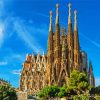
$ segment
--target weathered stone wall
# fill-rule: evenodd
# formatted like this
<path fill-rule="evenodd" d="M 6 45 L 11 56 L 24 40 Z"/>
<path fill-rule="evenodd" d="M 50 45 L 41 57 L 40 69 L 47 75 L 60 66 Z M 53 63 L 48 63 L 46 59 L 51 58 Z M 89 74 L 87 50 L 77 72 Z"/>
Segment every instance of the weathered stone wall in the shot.
<path fill-rule="evenodd" d="M 17 92 L 17 96 L 18 100 L 27 100 L 27 92 Z"/>

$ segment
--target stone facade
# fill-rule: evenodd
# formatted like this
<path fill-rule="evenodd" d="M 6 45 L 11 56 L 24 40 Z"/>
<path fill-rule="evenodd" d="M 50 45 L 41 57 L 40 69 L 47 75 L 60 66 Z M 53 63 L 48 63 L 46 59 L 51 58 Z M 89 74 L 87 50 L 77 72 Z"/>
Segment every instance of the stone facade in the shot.
<path fill-rule="evenodd" d="M 27 92 L 17 92 L 17 100 L 29 100 L 27 99 L 28 95 L 27 97 Z"/>
<path fill-rule="evenodd" d="M 88 64 L 87 53 L 84 51 L 81 52 L 82 60 L 82 71 L 89 73 L 88 72 Z"/>
<path fill-rule="evenodd" d="M 78 34 L 77 16 L 77 12 L 75 9 L 74 14 L 74 31 L 72 27 L 71 8 L 71 4 L 68 4 L 68 29 L 67 33 L 66 30 L 63 26 L 62 31 L 62 32 L 60 31 L 59 16 L 59 6 L 57 3 L 56 8 L 56 18 L 55 27 L 55 31 L 53 31 L 52 15 L 52 11 L 50 11 L 50 23 L 49 28 L 48 45 L 47 54 L 40 55 L 39 52 L 36 56 L 35 54 L 30 55 L 28 54 L 27 53 L 25 62 L 23 63 L 23 67 L 20 78 L 20 90 L 23 91 L 27 91 L 29 95 L 30 94 L 36 94 L 36 92 L 44 87 L 44 86 L 49 85 L 56 85 L 61 86 L 65 84 L 68 84 L 68 78 L 70 77 L 70 73 L 75 69 L 81 71 L 85 71 L 88 72 L 87 61 L 87 56 L 85 56 L 84 52 L 81 51 L 80 44 Z M 83 66 L 86 69 L 84 70 L 83 70 Z M 93 75 L 93 70 L 92 73 Z M 90 75 L 91 73 L 88 75 Z"/>
<path fill-rule="evenodd" d="M 93 72 L 93 67 L 91 61 L 89 64 L 89 70 L 88 74 L 89 78 L 89 84 L 93 86 L 95 86 L 95 78 Z"/>

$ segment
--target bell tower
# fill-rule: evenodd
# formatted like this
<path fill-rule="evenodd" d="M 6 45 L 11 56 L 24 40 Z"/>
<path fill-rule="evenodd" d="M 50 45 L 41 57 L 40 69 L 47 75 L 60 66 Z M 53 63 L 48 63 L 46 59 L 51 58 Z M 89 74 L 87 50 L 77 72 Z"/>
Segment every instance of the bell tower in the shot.
<path fill-rule="evenodd" d="M 74 14 L 74 68 L 80 71 L 82 70 L 81 66 L 80 55 L 80 46 L 79 41 L 78 32 L 77 19 L 77 11 L 75 9 Z"/>
<path fill-rule="evenodd" d="M 89 83 L 90 85 L 95 87 L 95 80 L 93 72 L 93 67 L 91 62 L 89 62 Z"/>
<path fill-rule="evenodd" d="M 52 11 L 50 11 L 50 20 L 49 31 L 48 44 L 48 64 L 52 63 L 53 61 L 53 35 L 52 22 Z"/>
<path fill-rule="evenodd" d="M 53 37 L 54 33 L 53 35 L 52 21 L 52 11 L 50 11 L 50 18 L 49 31 L 48 44 L 48 50 L 47 55 L 48 59 L 47 64 L 48 62 L 47 73 L 47 77 L 46 75 L 47 79 L 47 84 L 51 84 L 51 79 L 52 75 L 51 77 L 52 73 L 52 67 L 54 56 L 53 52 L 54 54 L 53 45 L 54 47 Z"/>
<path fill-rule="evenodd" d="M 56 19 L 55 28 L 54 41 L 54 69 L 56 70 L 55 74 L 56 72 L 55 76 L 56 74 L 55 78 L 57 78 L 54 80 L 58 80 L 57 79 L 59 75 L 60 70 L 60 66 L 61 52 L 60 39 L 60 31 L 59 20 L 59 16 L 58 12 L 59 4 L 56 4 Z"/>
<path fill-rule="evenodd" d="M 70 70 L 69 71 L 70 73 L 73 69 L 73 39 L 72 26 L 71 13 L 71 4 L 69 2 L 68 6 L 69 10 L 68 15 L 68 33 L 67 37 L 68 49 L 68 64 L 69 62 L 68 66 Z"/>

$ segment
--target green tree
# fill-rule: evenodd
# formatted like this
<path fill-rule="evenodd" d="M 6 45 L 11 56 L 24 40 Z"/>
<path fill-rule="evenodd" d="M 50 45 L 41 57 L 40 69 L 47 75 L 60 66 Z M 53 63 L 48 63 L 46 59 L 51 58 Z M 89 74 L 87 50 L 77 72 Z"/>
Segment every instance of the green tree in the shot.
<path fill-rule="evenodd" d="M 69 90 L 71 90 L 71 91 L 73 90 L 74 91 L 74 93 L 77 93 L 77 94 L 83 94 L 86 93 L 87 90 L 89 90 L 89 83 L 88 83 L 88 78 L 86 74 L 78 71 L 80 71 L 75 70 L 70 74 L 70 78 L 69 78 Z M 71 90 L 71 89 L 73 89 Z M 72 95 L 73 95 L 73 94 Z"/>
<path fill-rule="evenodd" d="M 100 85 L 96 87 L 95 90 L 95 94 L 99 95 L 100 97 Z"/>
<path fill-rule="evenodd" d="M 3 86 L 5 85 L 0 85 L 0 100 L 17 100 L 16 92 L 15 92 L 14 88 L 13 88 L 9 85 Z"/>
<path fill-rule="evenodd" d="M 60 87 L 60 90 L 58 94 L 58 97 L 62 98 L 63 97 L 68 95 L 66 87 L 62 86 L 64 87 Z"/>
<path fill-rule="evenodd" d="M 93 90 L 92 89 L 88 82 L 88 78 L 86 74 L 78 71 L 77 70 L 73 70 L 73 71 L 70 75 L 70 77 L 68 81 L 69 85 L 68 83 L 68 86 L 64 85 L 63 87 L 52 86 L 48 86 L 42 89 L 38 94 L 38 96 L 44 100 L 47 98 L 49 99 L 49 98 L 53 97 L 53 98 L 57 96 L 61 98 L 62 97 L 67 96 L 72 98 L 74 95 L 74 100 L 79 100 L 76 98 L 79 98 L 81 100 L 86 100 L 85 97 L 86 99 L 89 92 L 89 91 Z"/>
<path fill-rule="evenodd" d="M 38 96 L 42 99 L 50 98 L 53 97 L 53 98 L 56 97 L 60 90 L 60 88 L 56 86 L 46 86 L 46 87 L 41 90 L 40 92 L 39 90 Z"/>

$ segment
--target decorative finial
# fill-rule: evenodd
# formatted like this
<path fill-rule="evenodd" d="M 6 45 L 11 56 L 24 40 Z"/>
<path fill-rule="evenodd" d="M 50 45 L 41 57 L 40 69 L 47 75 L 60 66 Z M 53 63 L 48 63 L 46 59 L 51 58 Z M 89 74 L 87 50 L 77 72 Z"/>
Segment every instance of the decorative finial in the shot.
<path fill-rule="evenodd" d="M 54 12 L 50 11 L 50 23 L 49 28 L 49 32 L 52 31 L 52 13 Z"/>
<path fill-rule="evenodd" d="M 51 11 L 50 11 L 50 15 L 51 17 L 53 12 Z"/>
<path fill-rule="evenodd" d="M 26 62 L 28 59 L 29 54 L 27 52 L 26 57 Z"/>
<path fill-rule="evenodd" d="M 68 24 L 71 23 L 71 3 L 68 4 L 69 11 L 68 20 Z"/>
<path fill-rule="evenodd" d="M 69 9 L 71 7 L 71 3 L 69 3 L 68 5 Z"/>
<path fill-rule="evenodd" d="M 59 16 L 58 12 L 59 4 L 56 4 L 56 24 L 60 23 L 59 22 Z"/>
<path fill-rule="evenodd" d="M 56 5 L 56 8 L 60 7 L 59 6 L 58 2 Z"/>
<path fill-rule="evenodd" d="M 75 10 L 74 13 L 74 30 L 77 30 L 77 10 Z"/>
<path fill-rule="evenodd" d="M 77 10 L 76 11 L 75 9 L 74 14 L 77 14 Z"/>
<path fill-rule="evenodd" d="M 34 51 L 32 54 L 32 62 L 34 59 Z"/>

